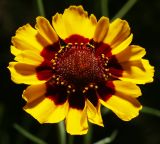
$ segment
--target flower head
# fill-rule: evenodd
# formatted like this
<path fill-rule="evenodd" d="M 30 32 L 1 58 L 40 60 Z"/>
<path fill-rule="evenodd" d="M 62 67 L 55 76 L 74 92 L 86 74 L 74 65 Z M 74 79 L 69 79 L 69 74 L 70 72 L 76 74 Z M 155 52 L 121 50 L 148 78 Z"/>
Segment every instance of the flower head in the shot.
<path fill-rule="evenodd" d="M 41 123 L 56 123 L 65 119 L 67 132 L 71 134 L 86 134 L 88 129 L 88 121 L 98 125 L 103 126 L 103 123 L 100 110 L 101 104 L 113 111 L 118 117 L 125 121 L 130 120 L 138 115 L 139 111 L 142 107 L 136 98 L 141 95 L 141 89 L 135 84 L 143 84 L 153 81 L 153 68 L 147 60 L 141 58 L 146 54 L 144 48 L 136 45 L 130 45 L 133 35 L 131 34 L 129 25 L 125 20 L 117 19 L 110 23 L 108 17 L 101 17 L 97 23 L 96 17 L 93 15 L 88 16 L 87 12 L 83 10 L 83 6 L 71 6 L 63 12 L 63 15 L 58 13 L 52 17 L 52 27 L 48 20 L 43 17 L 37 17 L 35 29 L 29 23 L 21 27 L 16 31 L 16 35 L 12 39 L 11 53 L 15 56 L 15 62 L 10 62 L 9 66 L 12 80 L 18 84 L 22 83 L 30 85 L 24 91 L 22 96 L 27 102 L 23 109 L 30 114 Z"/>

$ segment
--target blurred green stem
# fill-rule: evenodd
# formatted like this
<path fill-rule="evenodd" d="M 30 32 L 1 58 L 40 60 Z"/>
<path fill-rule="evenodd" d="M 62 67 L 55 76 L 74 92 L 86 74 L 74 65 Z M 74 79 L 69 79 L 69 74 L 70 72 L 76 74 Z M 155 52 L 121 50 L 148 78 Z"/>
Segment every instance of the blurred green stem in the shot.
<path fill-rule="evenodd" d="M 103 106 L 101 110 L 102 115 L 105 115 L 110 113 L 111 111 L 111 110 Z"/>
<path fill-rule="evenodd" d="M 36 0 L 39 14 L 40 16 L 44 16 L 45 18 L 45 13 L 44 9 L 43 0 Z"/>
<path fill-rule="evenodd" d="M 116 130 L 114 130 L 111 135 L 110 137 L 107 137 L 96 142 L 93 144 L 107 144 L 112 143 L 115 139 L 118 133 L 118 131 Z"/>
<path fill-rule="evenodd" d="M 108 1 L 110 0 L 101 0 L 101 12 L 103 16 L 109 16 L 109 10 Z"/>
<path fill-rule="evenodd" d="M 92 136 L 93 132 L 93 128 L 92 124 L 89 123 L 89 130 L 87 134 L 85 135 L 84 136 L 84 144 L 91 144 Z"/>
<path fill-rule="evenodd" d="M 32 121 L 33 122 L 30 118 L 29 120 L 28 117 L 22 117 L 21 122 L 22 123 L 19 125 L 23 125 L 23 129 L 26 129 L 24 130 L 29 131 L 32 125 Z M 21 144 L 25 143 L 26 139 L 26 138 L 18 134 L 16 137 L 15 142 L 17 144 Z"/>
<path fill-rule="evenodd" d="M 68 144 L 73 144 L 74 140 L 74 136 L 73 135 L 69 135 L 68 140 Z"/>
<path fill-rule="evenodd" d="M 115 15 L 112 19 L 113 20 L 117 18 L 121 18 L 125 16 L 130 9 L 135 5 L 138 0 L 128 0 L 128 2 L 126 2 L 126 3 Z"/>
<path fill-rule="evenodd" d="M 17 124 L 15 123 L 13 126 L 18 132 L 24 136 L 29 139 L 33 142 L 37 144 L 47 144 L 47 143 L 35 136 L 30 133 L 23 128 Z"/>
<path fill-rule="evenodd" d="M 64 125 L 64 121 L 60 122 L 58 124 L 58 129 L 59 135 L 58 133 L 59 139 L 59 144 L 66 144 L 66 133 Z"/>
<path fill-rule="evenodd" d="M 159 117 L 160 117 L 160 110 L 155 109 L 148 107 L 144 106 L 142 110 L 140 111 L 143 113 L 149 114 L 152 115 Z"/>

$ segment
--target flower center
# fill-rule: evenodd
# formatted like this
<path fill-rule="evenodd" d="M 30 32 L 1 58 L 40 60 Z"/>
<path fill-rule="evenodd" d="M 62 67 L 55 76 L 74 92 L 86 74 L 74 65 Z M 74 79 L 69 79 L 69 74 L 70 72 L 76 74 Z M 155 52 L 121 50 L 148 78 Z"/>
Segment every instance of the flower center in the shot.
<path fill-rule="evenodd" d="M 98 57 L 96 57 L 94 51 L 96 50 L 88 44 L 79 43 L 81 44 L 75 43 L 73 44 L 69 43 L 69 44 L 60 50 L 57 56 L 56 63 L 56 71 L 60 77 L 61 78 L 68 83 L 75 86 L 76 87 L 83 87 L 85 86 L 93 83 L 94 84 L 96 83 L 104 80 L 103 63 L 103 62 L 102 58 Z"/>

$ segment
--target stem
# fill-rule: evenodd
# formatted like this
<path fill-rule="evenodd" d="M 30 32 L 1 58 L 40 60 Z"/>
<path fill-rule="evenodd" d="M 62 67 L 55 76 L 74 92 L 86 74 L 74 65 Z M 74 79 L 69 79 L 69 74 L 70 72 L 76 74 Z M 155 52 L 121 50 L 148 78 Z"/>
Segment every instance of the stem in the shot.
<path fill-rule="evenodd" d="M 149 114 L 152 115 L 159 117 L 160 117 L 160 110 L 155 109 L 148 107 L 144 106 L 142 110 L 140 111 L 143 113 Z"/>
<path fill-rule="evenodd" d="M 39 14 L 40 16 L 44 16 L 45 18 L 45 13 L 44 9 L 43 0 L 36 0 Z"/>
<path fill-rule="evenodd" d="M 58 127 L 59 137 L 58 136 L 59 140 L 59 144 L 66 144 L 66 134 L 64 125 L 64 121 L 58 123 Z"/>
<path fill-rule="evenodd" d="M 27 131 L 29 131 L 30 127 L 31 129 L 32 124 L 32 120 L 27 118 L 28 117 L 22 117 L 22 120 L 20 121 L 22 121 L 20 125 L 21 125 L 25 126 L 22 128 L 25 129 Z M 21 135 L 18 134 L 16 137 L 15 142 L 16 144 L 20 144 L 25 143 L 26 139 L 26 138 L 21 136 Z"/>
<path fill-rule="evenodd" d="M 112 111 L 108 109 L 109 108 L 103 107 L 102 107 L 101 111 L 102 115 L 105 115 L 110 113 Z"/>
<path fill-rule="evenodd" d="M 15 123 L 13 126 L 17 131 L 27 138 L 31 140 L 31 141 L 36 143 L 37 144 L 47 144 L 47 143 L 35 136 L 30 133 L 23 128 L 17 124 Z"/>
<path fill-rule="evenodd" d="M 116 130 L 114 130 L 111 135 L 110 137 L 107 137 L 94 143 L 95 144 L 108 144 L 114 141 L 118 133 L 118 131 Z"/>
<path fill-rule="evenodd" d="M 117 18 L 121 18 L 125 16 L 130 9 L 135 5 L 138 0 L 128 0 L 128 2 L 126 2 L 126 3 L 115 15 L 112 19 L 113 20 Z"/>
<path fill-rule="evenodd" d="M 101 0 L 101 12 L 103 16 L 109 16 L 109 11 L 108 0 Z"/>
<path fill-rule="evenodd" d="M 91 144 L 92 136 L 93 132 L 93 128 L 92 124 L 89 124 L 89 129 L 88 133 L 84 136 L 84 144 Z"/>
<path fill-rule="evenodd" d="M 73 144 L 74 140 L 74 136 L 73 135 L 69 135 L 68 140 L 68 144 Z"/>

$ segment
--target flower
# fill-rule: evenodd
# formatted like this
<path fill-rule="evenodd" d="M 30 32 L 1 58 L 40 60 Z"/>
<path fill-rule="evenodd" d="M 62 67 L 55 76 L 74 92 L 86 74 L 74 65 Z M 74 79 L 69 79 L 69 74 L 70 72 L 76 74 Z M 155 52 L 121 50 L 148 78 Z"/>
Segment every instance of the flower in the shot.
<path fill-rule="evenodd" d="M 10 62 L 9 69 L 11 72 L 11 77 L 14 82 L 18 84 L 22 83 L 30 85 L 24 91 L 22 97 L 26 100 L 27 104 L 24 106 L 24 110 L 31 115 L 41 123 L 56 123 L 65 119 L 67 132 L 71 134 L 86 134 L 88 129 L 88 121 L 98 125 L 103 126 L 103 122 L 100 111 L 101 105 L 103 105 L 111 110 L 121 119 L 125 121 L 128 121 L 137 116 L 142 107 L 140 103 L 138 102 L 137 97 L 141 95 L 141 91 L 137 84 L 144 84 L 153 81 L 154 68 L 149 64 L 148 60 L 141 58 L 146 54 L 145 49 L 137 45 L 130 45 L 134 34 L 131 34 L 129 25 L 125 20 L 117 19 L 110 23 L 108 17 L 101 17 L 98 22 L 93 14 L 89 16 L 82 6 L 71 6 L 63 12 L 63 15 L 58 13 L 52 17 L 52 27 L 48 20 L 40 16 L 36 18 L 36 24 L 34 29 L 29 23 L 17 29 L 15 36 L 12 37 L 11 53 L 15 56 L 15 62 Z"/>

